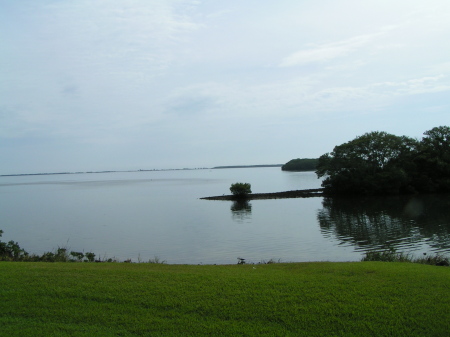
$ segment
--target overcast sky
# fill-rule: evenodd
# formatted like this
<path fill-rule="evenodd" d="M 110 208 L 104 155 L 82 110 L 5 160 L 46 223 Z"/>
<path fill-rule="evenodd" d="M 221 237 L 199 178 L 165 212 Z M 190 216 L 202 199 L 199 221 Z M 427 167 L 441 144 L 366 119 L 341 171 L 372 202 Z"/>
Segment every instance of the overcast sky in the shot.
<path fill-rule="evenodd" d="M 294 158 L 318 157 L 339 145 L 369 131 L 380 131 L 420 138 L 425 130 L 450 123 L 450 1 L 446 0 L 338 0 L 220 0 L 0 0 L 0 174 L 72 171 L 211 167 L 223 165 L 267 164 L 284 163 Z"/>

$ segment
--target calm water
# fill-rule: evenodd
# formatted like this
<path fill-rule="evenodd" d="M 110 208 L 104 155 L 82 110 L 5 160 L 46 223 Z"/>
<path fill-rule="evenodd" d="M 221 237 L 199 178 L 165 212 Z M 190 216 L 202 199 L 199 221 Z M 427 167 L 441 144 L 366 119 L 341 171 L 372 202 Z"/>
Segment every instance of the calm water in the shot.
<path fill-rule="evenodd" d="M 40 254 L 63 246 L 75 251 L 94 252 L 98 257 L 148 261 L 156 256 L 170 263 L 215 263 L 219 264 L 236 263 L 239 256 L 255 263 L 271 259 L 286 261 L 359 261 L 366 250 L 390 247 L 419 255 L 424 252 L 450 253 L 450 195 L 399 198 L 335 199 L 314 198 L 303 199 L 254 200 L 242 205 L 227 201 L 206 201 L 198 198 L 229 193 L 229 186 L 235 182 L 250 182 L 254 193 L 313 188 L 320 188 L 320 182 L 312 172 L 284 172 L 279 168 L 246 168 L 237 169 L 193 170 L 8 177 L 0 177 L 0 227 L 4 232 L 2 241 L 15 240 L 29 252 Z"/>

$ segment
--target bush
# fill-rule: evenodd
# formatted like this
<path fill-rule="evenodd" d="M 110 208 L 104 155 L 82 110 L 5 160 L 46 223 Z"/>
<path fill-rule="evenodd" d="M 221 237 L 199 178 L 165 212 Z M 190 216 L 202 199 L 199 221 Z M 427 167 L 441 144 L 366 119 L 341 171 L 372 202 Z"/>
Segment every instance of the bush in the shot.
<path fill-rule="evenodd" d="M 232 194 L 238 197 L 244 197 L 249 194 L 252 193 L 251 188 L 251 184 L 247 183 L 235 183 L 231 185 L 230 190 Z"/>
<path fill-rule="evenodd" d="M 8 243 L 0 241 L 0 261 L 20 261 L 27 257 L 29 255 L 28 254 L 25 250 L 20 247 L 18 243 L 11 240 L 12 241 L 6 242 Z M 2 236 L 3 232 L 4 231 L 0 230 L 0 237 Z"/>
<path fill-rule="evenodd" d="M 20 247 L 18 243 L 13 241 L 3 242 L 0 239 L 0 261 L 11 261 L 34 262 L 95 262 L 95 254 L 91 252 L 84 253 L 71 251 L 69 255 L 67 248 L 59 247 L 53 252 L 44 252 L 42 255 L 30 254 Z M 107 262 L 116 262 L 112 259 L 108 259 Z M 4 232 L 0 229 L 0 238 Z M 83 260 L 84 256 L 86 259 Z"/>

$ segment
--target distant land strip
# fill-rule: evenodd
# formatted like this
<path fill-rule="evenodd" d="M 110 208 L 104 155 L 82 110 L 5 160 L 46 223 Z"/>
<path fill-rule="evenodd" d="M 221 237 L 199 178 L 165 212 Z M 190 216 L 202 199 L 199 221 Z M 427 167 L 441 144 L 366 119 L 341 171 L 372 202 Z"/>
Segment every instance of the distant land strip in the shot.
<path fill-rule="evenodd" d="M 299 198 L 304 198 L 317 197 L 324 196 L 324 191 L 323 187 L 318 189 L 314 189 L 296 190 L 280 192 L 266 193 L 259 193 L 249 194 L 244 198 L 238 198 L 233 195 L 227 195 L 207 197 L 199 198 L 205 200 L 228 200 L 232 201 L 243 200 L 251 200 L 274 199 Z"/>
<path fill-rule="evenodd" d="M 161 171 L 169 171 L 192 170 L 220 169 L 241 168 L 278 167 L 282 167 L 284 164 L 271 164 L 267 165 L 246 165 L 224 166 L 220 166 L 209 168 L 205 167 L 193 168 L 182 168 L 174 169 L 176 168 L 168 169 L 150 169 L 128 170 L 118 170 L 96 171 L 91 171 L 69 172 L 59 172 L 37 173 L 28 173 L 6 174 L 0 174 L 0 177 L 25 176 L 32 176 L 55 175 L 59 175 L 82 174 L 88 174 L 111 173 L 115 173 L 138 172 Z"/>
<path fill-rule="evenodd" d="M 150 169 L 128 170 L 123 170 L 117 171 L 119 170 L 107 171 L 97 171 L 75 172 L 64 172 L 42 173 L 34 173 L 12 174 L 4 174 L 0 175 L 0 177 L 24 176 L 31 176 L 54 175 L 60 175 L 83 174 L 91 174 L 114 173 L 129 173 L 140 172 L 163 171 L 170 171 L 193 170 L 205 170 L 209 168 L 183 168 L 181 169 Z"/>

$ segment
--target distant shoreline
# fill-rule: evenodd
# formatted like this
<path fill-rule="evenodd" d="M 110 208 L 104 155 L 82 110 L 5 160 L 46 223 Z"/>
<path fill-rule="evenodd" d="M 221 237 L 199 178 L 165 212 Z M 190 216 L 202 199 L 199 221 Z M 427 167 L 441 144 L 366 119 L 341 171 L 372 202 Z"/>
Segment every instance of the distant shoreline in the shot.
<path fill-rule="evenodd" d="M 209 168 L 205 167 L 197 168 L 186 168 L 174 169 L 176 168 L 168 169 L 150 169 L 128 170 L 116 170 L 94 171 L 90 171 L 68 172 L 59 172 L 37 173 L 30 173 L 8 174 L 0 174 L 0 177 L 28 176 L 60 175 L 83 174 L 90 174 L 113 173 L 141 172 L 167 171 L 175 171 L 198 170 L 223 169 L 240 168 L 253 168 L 276 167 L 281 167 L 283 164 L 271 164 L 267 165 L 245 165 L 223 166 L 218 166 Z"/>
<path fill-rule="evenodd" d="M 277 199 L 298 198 L 302 198 L 319 197 L 324 196 L 324 191 L 323 187 L 318 189 L 314 189 L 296 190 L 279 192 L 267 193 L 259 193 L 249 194 L 243 198 L 238 198 L 233 195 L 228 195 L 205 197 L 199 199 L 206 200 L 226 200 L 230 201 L 251 200 Z"/>
<path fill-rule="evenodd" d="M 113 173 L 125 173 L 142 172 L 171 171 L 194 170 L 205 170 L 210 168 L 184 168 L 182 169 L 151 169 L 141 170 L 143 169 L 137 170 L 126 170 L 120 171 L 122 170 L 114 171 L 97 171 L 75 172 L 65 172 L 43 173 L 35 173 L 13 174 L 6 174 L 0 175 L 0 177 L 26 176 L 33 176 L 56 175 L 61 175 L 84 174 L 90 174 Z"/>

